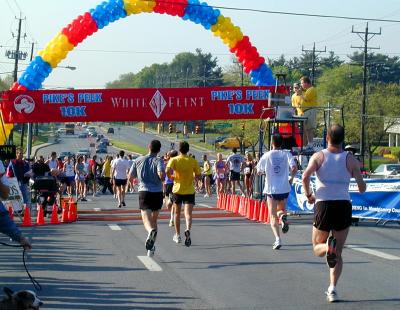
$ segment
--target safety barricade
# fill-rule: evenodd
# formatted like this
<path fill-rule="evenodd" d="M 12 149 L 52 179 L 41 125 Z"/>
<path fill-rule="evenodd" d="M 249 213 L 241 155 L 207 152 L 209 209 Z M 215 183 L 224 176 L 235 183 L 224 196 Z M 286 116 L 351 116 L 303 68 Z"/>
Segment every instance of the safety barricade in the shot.
<path fill-rule="evenodd" d="M 223 210 L 238 214 L 250 220 L 259 222 L 264 223 L 269 223 L 269 217 L 268 208 L 266 202 L 250 198 L 237 195 L 227 194 L 219 194 L 217 198 L 217 208 Z"/>

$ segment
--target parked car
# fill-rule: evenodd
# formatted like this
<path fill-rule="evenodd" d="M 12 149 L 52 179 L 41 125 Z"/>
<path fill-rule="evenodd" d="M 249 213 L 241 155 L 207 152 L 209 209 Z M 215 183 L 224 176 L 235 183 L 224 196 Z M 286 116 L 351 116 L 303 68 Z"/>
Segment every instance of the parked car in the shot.
<path fill-rule="evenodd" d="M 101 140 L 100 138 L 100 143 L 103 144 L 108 145 L 106 146 L 110 145 L 109 139 L 107 138 L 102 138 Z"/>
<path fill-rule="evenodd" d="M 104 154 L 108 153 L 107 148 L 108 147 L 104 145 L 100 145 L 96 148 L 95 152 L 96 150 L 96 153 L 106 153 Z"/>
<path fill-rule="evenodd" d="M 103 134 L 98 134 L 96 140 L 96 142 L 98 142 L 105 137 L 104 136 Z"/>
<path fill-rule="evenodd" d="M 109 129 L 108 127 L 107 133 L 110 134 L 114 134 L 114 128 L 110 127 Z"/>
<path fill-rule="evenodd" d="M 240 148 L 240 138 L 236 137 L 231 137 L 225 139 L 220 142 L 216 143 L 215 146 L 220 148 L 225 149 Z M 247 148 L 251 146 L 252 146 L 252 144 L 251 142 L 247 140 L 243 140 L 244 147 Z"/>
<path fill-rule="evenodd" d="M 370 174 L 370 178 L 400 178 L 400 164 L 381 164 Z"/>
<path fill-rule="evenodd" d="M 88 133 L 86 132 L 81 132 L 80 134 L 79 132 L 78 138 L 87 138 L 88 137 Z"/>
<path fill-rule="evenodd" d="M 85 156 L 90 157 L 91 153 L 89 149 L 80 149 L 76 154 L 76 156 L 80 156 L 83 155 L 81 156 L 87 155 Z"/>
<path fill-rule="evenodd" d="M 57 128 L 57 133 L 61 134 L 65 134 L 66 132 L 66 128 L 59 128 L 58 130 Z"/>
<path fill-rule="evenodd" d="M 64 151 L 59 154 L 59 159 L 60 157 L 63 161 L 65 157 L 69 157 L 72 156 L 70 157 L 74 156 L 74 153 L 69 151 Z"/>
<path fill-rule="evenodd" d="M 214 143 L 215 144 L 223 141 L 224 140 L 228 138 L 227 136 L 219 136 L 215 138 Z"/>
<path fill-rule="evenodd" d="M 92 137 L 97 137 L 97 135 L 98 135 L 96 131 L 91 131 L 90 133 L 89 131 L 89 136 Z"/>

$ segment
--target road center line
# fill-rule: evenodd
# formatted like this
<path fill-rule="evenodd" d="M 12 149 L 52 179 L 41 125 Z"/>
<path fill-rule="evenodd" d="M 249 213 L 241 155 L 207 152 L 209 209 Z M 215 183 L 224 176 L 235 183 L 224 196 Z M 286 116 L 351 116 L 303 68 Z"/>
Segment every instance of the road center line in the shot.
<path fill-rule="evenodd" d="M 350 249 L 368 254 L 372 255 L 389 260 L 400 260 L 400 257 L 389 254 L 379 251 L 371 249 L 360 247 L 359 247 L 355 245 L 348 245 L 344 246 Z"/>
<path fill-rule="evenodd" d="M 108 225 L 111 230 L 118 231 L 122 230 L 118 225 L 114 224 L 108 224 Z"/>
<path fill-rule="evenodd" d="M 196 204 L 196 206 L 208 208 L 213 208 L 215 207 L 205 204 Z"/>
<path fill-rule="evenodd" d="M 162 269 L 151 257 L 145 256 L 137 256 L 138 258 L 144 265 L 149 271 L 162 271 Z"/>

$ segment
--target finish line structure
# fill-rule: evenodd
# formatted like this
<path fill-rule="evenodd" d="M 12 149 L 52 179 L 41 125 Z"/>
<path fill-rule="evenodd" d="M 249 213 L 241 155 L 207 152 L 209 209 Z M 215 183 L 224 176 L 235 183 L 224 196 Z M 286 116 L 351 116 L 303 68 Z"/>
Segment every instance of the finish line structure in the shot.
<path fill-rule="evenodd" d="M 285 93 L 286 89 L 284 86 L 277 87 L 273 86 L 251 86 L 247 87 L 216 87 L 194 88 L 155 88 L 133 89 L 97 89 L 63 90 L 8 91 L 2 93 L 1 109 L 5 123 L 44 123 L 53 122 L 136 121 L 150 122 L 155 121 L 228 120 L 237 119 L 258 119 L 262 116 L 266 118 L 274 116 L 274 110 L 268 107 L 269 97 L 275 93 L 275 87 L 278 93 Z"/>

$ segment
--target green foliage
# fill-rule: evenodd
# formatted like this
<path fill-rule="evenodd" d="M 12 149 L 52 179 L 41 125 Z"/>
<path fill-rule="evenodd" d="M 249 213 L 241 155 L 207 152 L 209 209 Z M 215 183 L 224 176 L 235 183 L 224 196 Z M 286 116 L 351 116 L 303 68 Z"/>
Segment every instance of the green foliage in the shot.
<path fill-rule="evenodd" d="M 118 148 L 123 149 L 127 151 L 143 155 L 148 153 L 148 151 L 147 149 L 137 145 L 126 142 L 120 140 L 116 140 L 112 139 L 110 141 L 112 145 Z"/>
<path fill-rule="evenodd" d="M 400 79 L 400 60 L 399 56 L 391 57 L 387 55 L 370 53 L 372 54 L 368 54 L 367 65 L 368 63 L 368 72 L 370 79 L 372 83 L 398 83 Z M 356 52 L 349 57 L 354 64 L 363 65 L 363 53 Z"/>
<path fill-rule="evenodd" d="M 106 84 L 106 88 L 141 88 L 164 87 L 197 87 L 223 85 L 222 74 L 222 70 L 217 63 L 217 58 L 213 57 L 211 53 L 202 53 L 201 49 L 196 49 L 196 53 L 186 52 L 177 54 L 170 64 L 154 64 L 144 68 L 137 73 L 130 73 L 122 74 L 119 79 Z"/>
<path fill-rule="evenodd" d="M 9 89 L 11 86 L 13 82 L 12 81 L 12 76 L 6 76 L 6 77 L 2 79 L 0 77 L 0 91 L 4 91 Z"/>

